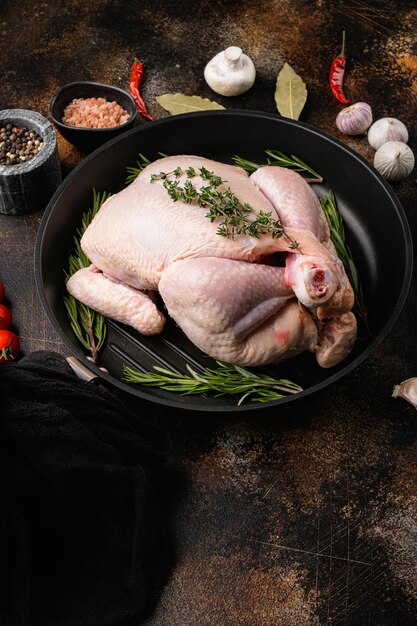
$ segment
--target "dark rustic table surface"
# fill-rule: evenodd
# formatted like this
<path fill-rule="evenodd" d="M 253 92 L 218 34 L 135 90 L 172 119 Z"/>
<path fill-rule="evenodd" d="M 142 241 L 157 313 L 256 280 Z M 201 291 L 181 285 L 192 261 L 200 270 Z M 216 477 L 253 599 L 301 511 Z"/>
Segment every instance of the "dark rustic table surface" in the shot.
<path fill-rule="evenodd" d="M 416 291 L 414 280 L 406 304 L 394 328 L 370 358 L 337 384 L 271 414 L 213 416 L 169 411 L 158 405 L 132 400 L 137 411 L 171 432 L 178 475 L 172 510 L 173 540 L 178 558 L 153 614 L 145 621 L 148 626 L 302 626 L 324 624 L 403 626 L 417 624 L 417 416 L 411 404 L 390 398 L 393 385 L 417 373 L 416 326 Z M 410 130 L 410 145 L 416 152 L 417 58 L 417 8 L 416 1 L 306 0 L 204 0 L 200 2 L 160 0 L 69 0 L 61 4 L 52 0 L 3 0 L 0 5 L 0 108 L 31 108 L 47 117 L 50 98 L 60 85 L 77 80 L 94 80 L 127 88 L 131 61 L 137 55 L 147 71 L 142 93 L 155 119 L 168 115 L 154 99 L 162 93 L 179 91 L 215 99 L 227 108 L 253 109 L 277 114 L 273 97 L 276 75 L 287 61 L 308 85 L 308 102 L 299 119 L 340 139 L 371 162 L 373 153 L 364 139 L 341 135 L 333 123 L 340 107 L 330 95 L 327 80 L 330 61 L 339 52 L 342 30 L 346 30 L 348 59 L 345 86 L 351 100 L 371 103 L 375 117 L 393 116 L 402 120 Z M 5 283 L 24 355 L 41 348 L 69 354 L 46 318 L 35 288 L 33 258 L 35 240 L 43 211 L 19 217 L 0 215 L 0 279 Z M 257 71 L 256 83 L 249 92 L 230 101 L 213 93 L 202 78 L 206 61 L 228 45 L 238 45 L 253 58 Z M 417 187 L 415 171 L 407 180 L 393 186 L 415 232 Z M 84 157 L 59 136 L 59 153 L 65 177 Z"/>

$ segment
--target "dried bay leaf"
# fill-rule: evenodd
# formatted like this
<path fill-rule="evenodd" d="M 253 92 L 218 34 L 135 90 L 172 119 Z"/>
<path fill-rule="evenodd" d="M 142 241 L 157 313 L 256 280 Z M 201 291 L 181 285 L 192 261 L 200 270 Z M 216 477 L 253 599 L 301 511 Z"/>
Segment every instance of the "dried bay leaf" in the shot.
<path fill-rule="evenodd" d="M 172 94 L 168 93 L 156 97 L 157 102 L 166 110 L 173 115 L 213 109 L 224 109 L 224 107 L 216 102 L 208 99 L 193 95 L 194 96 L 189 96 L 179 93 Z"/>
<path fill-rule="evenodd" d="M 275 97 L 277 108 L 281 115 L 293 119 L 298 120 L 301 112 L 307 100 L 307 89 L 305 84 L 299 75 L 295 73 L 291 66 L 285 63 L 277 78 Z"/>

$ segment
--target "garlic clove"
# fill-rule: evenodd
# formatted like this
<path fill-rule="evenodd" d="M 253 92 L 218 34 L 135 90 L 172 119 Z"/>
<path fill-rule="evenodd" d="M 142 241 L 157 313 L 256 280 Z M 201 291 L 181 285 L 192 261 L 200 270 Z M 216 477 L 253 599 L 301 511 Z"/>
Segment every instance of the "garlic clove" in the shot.
<path fill-rule="evenodd" d="M 376 150 L 385 143 L 389 141 L 399 141 L 404 143 L 408 142 L 409 135 L 406 127 L 399 119 L 388 117 L 377 120 L 369 129 L 368 134 L 368 143 Z"/>
<path fill-rule="evenodd" d="M 408 176 L 414 168 L 415 160 L 414 154 L 407 144 L 399 141 L 390 141 L 381 145 L 376 152 L 374 158 L 374 166 L 382 176 L 391 182 L 397 182 L 402 180 Z"/>
<path fill-rule="evenodd" d="M 358 102 L 343 109 L 339 112 L 336 118 L 336 125 L 339 130 L 345 134 L 350 135 L 357 135 L 364 134 L 371 124 L 373 119 L 371 107 L 366 103 L 362 102 Z"/>
<path fill-rule="evenodd" d="M 256 72 L 254 64 L 250 57 L 243 53 L 242 49 L 237 46 L 231 46 L 219 53 L 208 62 L 205 68 L 204 73 L 205 80 L 212 90 L 221 95 L 226 96 L 236 96 L 245 92 L 253 85 L 256 76 Z"/>
<path fill-rule="evenodd" d="M 417 409 L 417 378 L 413 377 L 415 378 L 410 378 L 404 381 L 400 384 L 394 386 L 392 396 L 395 398 L 400 397 L 407 401 L 414 406 L 415 409 Z"/>

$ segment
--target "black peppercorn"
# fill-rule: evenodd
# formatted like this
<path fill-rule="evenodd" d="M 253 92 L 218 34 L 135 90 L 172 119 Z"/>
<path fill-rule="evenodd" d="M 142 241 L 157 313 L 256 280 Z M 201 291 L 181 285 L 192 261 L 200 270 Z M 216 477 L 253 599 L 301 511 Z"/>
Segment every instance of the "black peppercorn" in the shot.
<path fill-rule="evenodd" d="M 43 144 L 42 138 L 37 132 L 26 128 L 20 128 L 11 123 L 8 123 L 0 128 L 0 165 L 16 165 L 27 161 L 37 155 Z"/>

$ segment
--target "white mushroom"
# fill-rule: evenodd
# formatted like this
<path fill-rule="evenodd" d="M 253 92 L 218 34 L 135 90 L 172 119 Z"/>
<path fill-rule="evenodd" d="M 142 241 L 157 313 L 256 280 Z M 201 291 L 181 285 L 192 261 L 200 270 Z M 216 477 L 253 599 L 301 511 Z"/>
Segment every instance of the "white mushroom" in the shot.
<path fill-rule="evenodd" d="M 253 84 L 255 80 L 256 72 L 253 61 L 236 46 L 232 46 L 219 53 L 211 59 L 206 66 L 204 72 L 204 76 L 206 81 L 213 91 L 224 96 L 236 96 L 241 94 L 248 90 Z"/>

